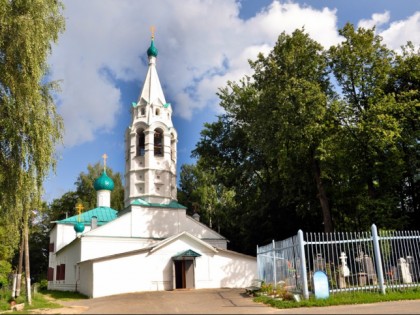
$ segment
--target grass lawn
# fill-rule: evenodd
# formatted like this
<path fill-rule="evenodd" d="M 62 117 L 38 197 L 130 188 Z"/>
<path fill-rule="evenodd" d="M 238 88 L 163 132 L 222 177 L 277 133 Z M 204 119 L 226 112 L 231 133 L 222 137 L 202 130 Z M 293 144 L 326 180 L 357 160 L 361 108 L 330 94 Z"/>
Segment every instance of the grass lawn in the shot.
<path fill-rule="evenodd" d="M 15 311 L 10 311 L 11 313 L 16 314 L 31 314 L 31 310 L 40 309 L 51 309 L 63 307 L 62 306 L 59 301 L 68 301 L 82 299 L 86 299 L 87 297 L 79 293 L 74 292 L 58 291 L 52 291 L 48 290 L 46 291 L 41 291 L 32 296 L 32 305 L 27 305 L 26 303 L 24 310 L 19 312 Z M 9 302 L 4 301 L 0 301 L 0 309 L 5 310 L 10 310 Z M 22 303 L 25 301 L 24 297 L 19 297 L 17 303 Z"/>
<path fill-rule="evenodd" d="M 420 299 L 420 288 L 415 288 L 413 289 L 408 289 L 397 291 L 389 291 L 384 295 L 378 292 L 354 292 L 330 294 L 329 298 L 325 299 L 316 299 L 312 296 L 307 300 L 302 299 L 299 303 L 293 300 L 279 300 L 263 295 L 255 297 L 254 301 L 270 305 L 277 308 L 286 308 L 309 307 L 331 306 L 336 305 L 357 304 L 361 304 L 381 302 L 390 301 L 407 300 Z"/>

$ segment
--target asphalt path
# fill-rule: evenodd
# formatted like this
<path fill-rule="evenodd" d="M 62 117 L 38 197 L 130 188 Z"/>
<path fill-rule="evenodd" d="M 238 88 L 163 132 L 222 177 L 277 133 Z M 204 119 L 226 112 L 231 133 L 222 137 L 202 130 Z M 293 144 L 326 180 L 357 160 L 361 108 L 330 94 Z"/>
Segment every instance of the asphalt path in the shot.
<path fill-rule="evenodd" d="M 79 310 L 79 314 L 420 314 L 420 300 L 385 302 L 370 304 L 347 305 L 337 306 L 304 308 L 282 309 L 278 309 L 262 304 L 253 302 L 251 297 L 245 294 L 244 289 L 203 289 L 197 290 L 154 291 L 117 295 L 100 298 L 82 300 L 78 300 L 62 303 L 73 310 Z"/>

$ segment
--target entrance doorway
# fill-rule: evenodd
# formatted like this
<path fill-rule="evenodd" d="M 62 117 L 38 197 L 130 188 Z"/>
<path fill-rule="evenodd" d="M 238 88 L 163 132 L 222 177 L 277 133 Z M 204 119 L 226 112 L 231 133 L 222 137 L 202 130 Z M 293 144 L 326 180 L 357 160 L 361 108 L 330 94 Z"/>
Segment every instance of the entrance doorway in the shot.
<path fill-rule="evenodd" d="M 195 266 L 195 259 L 202 255 L 190 249 L 186 251 L 179 253 L 172 257 L 173 263 L 173 289 L 186 289 L 195 288 L 195 276 L 194 272 Z"/>
<path fill-rule="evenodd" d="M 192 260 L 177 260 L 179 261 L 174 261 L 175 277 L 175 288 L 178 289 L 185 289 L 194 288 L 194 261 Z"/>

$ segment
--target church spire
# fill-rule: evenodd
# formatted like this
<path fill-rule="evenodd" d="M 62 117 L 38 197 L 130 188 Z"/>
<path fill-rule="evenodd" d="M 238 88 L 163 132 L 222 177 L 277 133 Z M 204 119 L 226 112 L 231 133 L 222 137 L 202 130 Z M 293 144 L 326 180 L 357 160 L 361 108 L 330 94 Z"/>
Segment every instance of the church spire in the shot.
<path fill-rule="evenodd" d="M 147 51 L 149 62 L 148 70 L 144 84 L 138 100 L 137 106 L 140 105 L 158 105 L 162 106 L 166 104 L 165 97 L 161 85 L 156 69 L 156 62 L 158 51 L 154 43 L 154 27 L 151 28 L 152 33 L 150 46 Z"/>
<path fill-rule="evenodd" d="M 172 121 L 172 106 L 166 102 L 156 69 L 156 62 L 158 51 L 155 45 L 154 27 L 152 27 L 151 45 L 147 50 L 148 62 L 148 68 L 144 82 L 138 101 L 132 104 L 131 113 L 132 123 L 127 129 L 125 141 L 126 148 L 125 187 L 125 207 L 140 198 L 146 202 L 163 204 L 167 204 L 176 199 L 176 152 L 177 134 Z"/>

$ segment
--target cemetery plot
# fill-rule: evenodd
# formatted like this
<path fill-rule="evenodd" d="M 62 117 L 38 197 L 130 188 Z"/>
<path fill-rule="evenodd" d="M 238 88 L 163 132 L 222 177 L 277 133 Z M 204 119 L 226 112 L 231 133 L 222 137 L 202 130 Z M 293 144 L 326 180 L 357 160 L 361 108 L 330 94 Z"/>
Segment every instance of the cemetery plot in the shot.
<path fill-rule="evenodd" d="M 330 293 L 359 290 L 380 291 L 384 294 L 386 290 L 400 289 L 407 287 L 420 286 L 419 273 L 420 250 L 419 246 L 420 236 L 419 231 L 381 231 L 377 233 L 376 226 L 372 226 L 372 232 L 347 233 L 307 233 L 300 239 L 296 236 L 257 248 L 257 253 L 259 277 L 267 283 L 277 283 L 281 281 L 286 283 L 286 288 L 293 292 L 298 292 L 305 296 L 316 291 L 316 273 L 321 270 L 326 276 Z"/>

